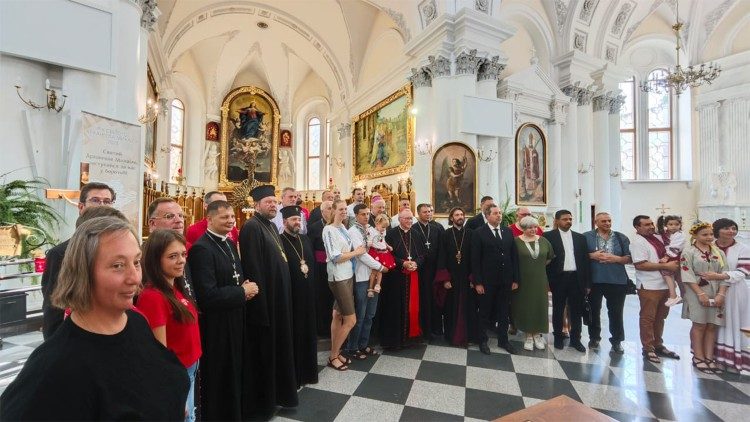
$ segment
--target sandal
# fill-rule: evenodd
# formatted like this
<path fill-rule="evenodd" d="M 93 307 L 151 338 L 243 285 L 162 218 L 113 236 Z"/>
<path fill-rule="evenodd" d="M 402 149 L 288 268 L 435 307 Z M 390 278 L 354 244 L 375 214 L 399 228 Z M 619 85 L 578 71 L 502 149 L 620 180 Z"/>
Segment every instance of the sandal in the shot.
<path fill-rule="evenodd" d="M 656 355 L 663 357 L 679 360 L 680 358 L 678 354 L 670 350 L 669 351 L 666 347 L 662 347 L 660 348 L 655 350 Z"/>
<path fill-rule="evenodd" d="M 345 365 L 348 365 L 352 363 L 352 360 L 342 355 L 340 355 L 337 357 L 339 361 Z"/>
<path fill-rule="evenodd" d="M 714 373 L 716 374 L 720 374 L 724 372 L 723 369 L 718 366 L 718 362 L 714 359 L 706 359 L 705 361 L 708 365 L 709 369 Z"/>
<path fill-rule="evenodd" d="M 379 354 L 377 351 L 372 348 L 368 346 L 368 347 L 364 348 L 366 349 L 360 350 L 364 353 L 370 356 L 378 356 Z"/>
<path fill-rule="evenodd" d="M 364 360 L 368 357 L 367 353 L 364 352 L 360 350 L 357 350 L 352 353 L 352 357 L 355 359 L 360 360 Z"/>
<path fill-rule="evenodd" d="M 715 372 L 710 368 L 710 367 L 707 361 L 702 359 L 700 359 L 694 356 L 692 359 L 692 366 L 696 368 L 699 371 L 707 374 L 711 374 Z M 706 366 L 702 367 L 698 366 L 702 364 Z"/>
<path fill-rule="evenodd" d="M 339 360 L 339 366 L 334 365 L 333 361 L 334 362 L 338 360 L 337 358 L 330 358 L 329 357 L 327 366 L 332 368 L 335 370 L 340 371 L 344 371 L 348 370 L 348 366 L 344 364 Z"/>
<path fill-rule="evenodd" d="M 645 352 L 642 352 L 643 357 L 652 363 L 661 363 L 661 360 L 655 351 L 647 351 L 649 352 L 643 351 Z"/>

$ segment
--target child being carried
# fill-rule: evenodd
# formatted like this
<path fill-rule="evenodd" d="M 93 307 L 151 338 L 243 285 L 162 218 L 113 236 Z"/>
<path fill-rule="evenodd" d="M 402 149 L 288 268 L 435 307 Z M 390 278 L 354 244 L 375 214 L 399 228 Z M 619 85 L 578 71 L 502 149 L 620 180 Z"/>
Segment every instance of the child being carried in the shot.
<path fill-rule="evenodd" d="M 367 228 L 370 248 L 368 254 L 390 271 L 397 266 L 394 257 L 391 252 L 394 249 L 385 242 L 385 235 L 386 231 L 390 226 L 390 221 L 387 215 L 381 214 L 375 218 L 375 226 Z M 381 289 L 382 273 L 376 270 L 372 270 L 370 276 L 369 282 L 368 297 L 374 297 L 375 293 L 380 293 Z"/>

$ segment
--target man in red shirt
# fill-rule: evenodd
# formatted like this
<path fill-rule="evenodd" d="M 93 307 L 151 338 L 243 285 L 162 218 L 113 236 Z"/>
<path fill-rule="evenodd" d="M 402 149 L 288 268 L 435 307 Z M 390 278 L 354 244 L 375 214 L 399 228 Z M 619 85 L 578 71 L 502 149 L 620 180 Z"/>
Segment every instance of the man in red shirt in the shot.
<path fill-rule="evenodd" d="M 189 251 L 193 243 L 195 243 L 207 231 L 208 223 L 207 217 L 205 217 L 207 208 L 210 203 L 217 200 L 227 201 L 226 195 L 218 191 L 210 191 L 204 195 L 204 202 L 203 206 L 204 214 L 204 218 L 189 227 L 186 232 L 187 251 Z M 236 226 L 228 233 L 228 238 L 235 244 L 237 243 L 238 235 L 238 230 Z"/>
<path fill-rule="evenodd" d="M 523 232 L 519 224 L 524 217 L 531 216 L 530 210 L 526 207 L 519 207 L 517 210 L 516 219 L 515 223 L 509 226 L 513 234 L 513 237 L 519 237 Z M 544 231 L 540 228 L 542 227 L 537 227 L 537 235 L 542 236 Z"/>

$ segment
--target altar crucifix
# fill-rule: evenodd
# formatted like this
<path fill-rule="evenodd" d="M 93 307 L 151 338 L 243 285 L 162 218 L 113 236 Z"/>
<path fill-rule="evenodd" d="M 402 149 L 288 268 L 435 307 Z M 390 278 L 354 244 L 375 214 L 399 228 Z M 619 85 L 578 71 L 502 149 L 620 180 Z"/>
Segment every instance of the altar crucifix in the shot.
<path fill-rule="evenodd" d="M 656 210 L 660 212 L 661 216 L 667 215 L 666 214 L 667 210 L 672 209 L 668 207 L 666 207 L 666 205 L 662 203 L 661 206 L 656 208 Z"/>

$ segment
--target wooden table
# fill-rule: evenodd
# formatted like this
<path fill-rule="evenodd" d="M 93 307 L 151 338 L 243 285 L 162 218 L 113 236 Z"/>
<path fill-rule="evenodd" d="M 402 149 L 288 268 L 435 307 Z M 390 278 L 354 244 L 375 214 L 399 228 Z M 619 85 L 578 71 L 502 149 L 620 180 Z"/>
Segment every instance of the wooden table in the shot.
<path fill-rule="evenodd" d="M 505 422 L 516 421 L 521 422 L 530 421 L 537 422 L 560 421 L 568 421 L 609 422 L 615 420 L 579 402 L 572 399 L 565 395 L 561 395 L 530 407 L 496 419 L 495 422 Z"/>

